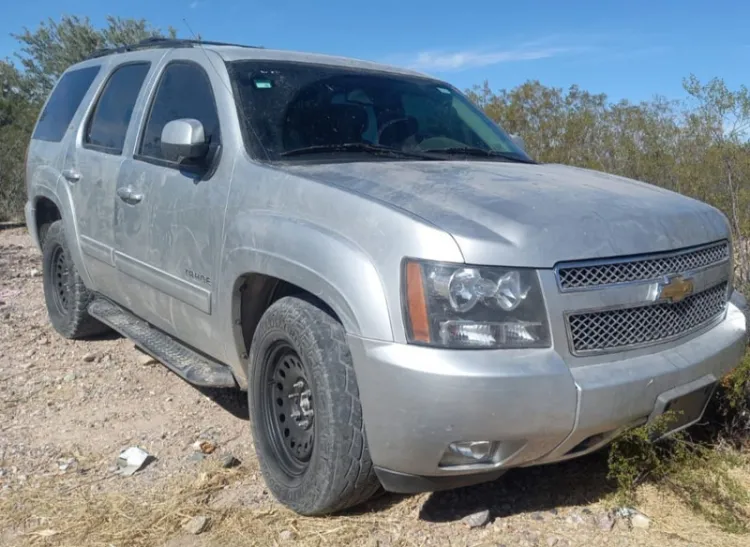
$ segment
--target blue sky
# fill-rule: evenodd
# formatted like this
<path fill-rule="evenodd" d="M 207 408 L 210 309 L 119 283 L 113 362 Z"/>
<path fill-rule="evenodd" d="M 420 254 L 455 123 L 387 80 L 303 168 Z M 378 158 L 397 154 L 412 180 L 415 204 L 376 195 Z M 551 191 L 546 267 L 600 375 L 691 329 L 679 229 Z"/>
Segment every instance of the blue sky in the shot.
<path fill-rule="evenodd" d="M 576 84 L 589 91 L 606 93 L 613 99 L 643 100 L 658 94 L 671 98 L 682 98 L 681 80 L 691 72 L 703 79 L 722 77 L 733 88 L 750 81 L 750 2 L 718 0 L 712 2 L 651 0 L 611 1 L 531 1 L 503 2 L 496 0 L 381 0 L 365 2 L 334 0 L 114 0 L 9 0 L 0 19 L 0 58 L 11 55 L 18 45 L 10 35 L 27 27 L 33 30 L 44 17 L 58 18 L 65 13 L 89 16 L 96 25 L 102 24 L 107 14 L 146 19 L 159 27 L 175 26 L 182 37 L 191 35 L 184 21 L 205 39 L 256 44 L 268 47 L 337 54 L 409 66 L 445 79 L 463 89 L 487 79 L 493 89 L 512 87 L 533 78 L 547 85 L 565 87 Z"/>

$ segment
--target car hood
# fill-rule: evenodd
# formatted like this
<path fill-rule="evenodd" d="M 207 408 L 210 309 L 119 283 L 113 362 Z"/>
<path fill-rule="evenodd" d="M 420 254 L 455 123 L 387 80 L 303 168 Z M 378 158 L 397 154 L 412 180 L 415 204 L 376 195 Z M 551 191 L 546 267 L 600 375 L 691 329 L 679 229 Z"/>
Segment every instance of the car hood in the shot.
<path fill-rule="evenodd" d="M 358 162 L 327 164 L 300 164 L 283 168 L 297 175 L 359 193 L 417 216 L 450 233 L 458 244 L 467 263 L 541 267 L 552 267 L 556 262 L 657 252 L 706 243 L 728 237 L 728 225 L 723 214 L 707 204 L 649 184 L 596 171 L 562 165 L 467 161 L 417 162 Z"/>

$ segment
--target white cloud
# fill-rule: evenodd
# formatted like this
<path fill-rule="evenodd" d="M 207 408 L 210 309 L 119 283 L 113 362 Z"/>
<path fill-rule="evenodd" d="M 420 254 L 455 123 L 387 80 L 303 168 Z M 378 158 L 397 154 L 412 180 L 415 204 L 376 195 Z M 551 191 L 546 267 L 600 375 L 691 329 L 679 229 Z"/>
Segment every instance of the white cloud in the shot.
<path fill-rule="evenodd" d="M 189 7 L 191 9 L 195 9 L 200 6 L 201 2 L 198 0 L 194 0 L 190 2 Z"/>
<path fill-rule="evenodd" d="M 404 56 L 396 60 L 397 63 L 415 70 L 447 72 L 487 66 L 503 63 L 534 60 L 555 57 L 572 52 L 576 48 L 566 47 L 544 47 L 531 44 L 511 49 L 499 49 L 444 51 L 424 51 L 408 56 Z"/>

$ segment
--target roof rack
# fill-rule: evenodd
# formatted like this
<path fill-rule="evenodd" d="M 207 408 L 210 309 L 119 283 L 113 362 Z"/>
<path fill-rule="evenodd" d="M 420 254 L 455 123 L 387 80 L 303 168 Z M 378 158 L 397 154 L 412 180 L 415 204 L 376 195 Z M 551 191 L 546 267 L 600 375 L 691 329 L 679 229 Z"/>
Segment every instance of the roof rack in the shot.
<path fill-rule="evenodd" d="M 134 44 L 127 45 L 114 48 L 104 48 L 96 50 L 86 58 L 91 59 L 105 56 L 113 54 L 149 49 L 164 48 L 181 48 L 211 46 L 226 46 L 262 49 L 262 46 L 255 46 L 239 44 L 188 39 L 176 39 L 156 37 L 152 37 L 140 41 Z"/>

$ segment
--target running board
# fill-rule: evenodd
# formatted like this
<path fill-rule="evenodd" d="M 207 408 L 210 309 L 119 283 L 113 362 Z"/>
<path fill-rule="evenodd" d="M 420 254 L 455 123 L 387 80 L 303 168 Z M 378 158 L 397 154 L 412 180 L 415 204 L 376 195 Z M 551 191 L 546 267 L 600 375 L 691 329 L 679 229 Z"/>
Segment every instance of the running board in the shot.
<path fill-rule="evenodd" d="M 98 296 L 88 306 L 89 314 L 131 340 L 141 349 L 155 358 L 186 381 L 197 386 L 220 388 L 236 388 L 237 384 L 229 367 L 202 355 L 189 348 L 171 336 L 151 326 L 128 311 L 104 298 Z"/>

